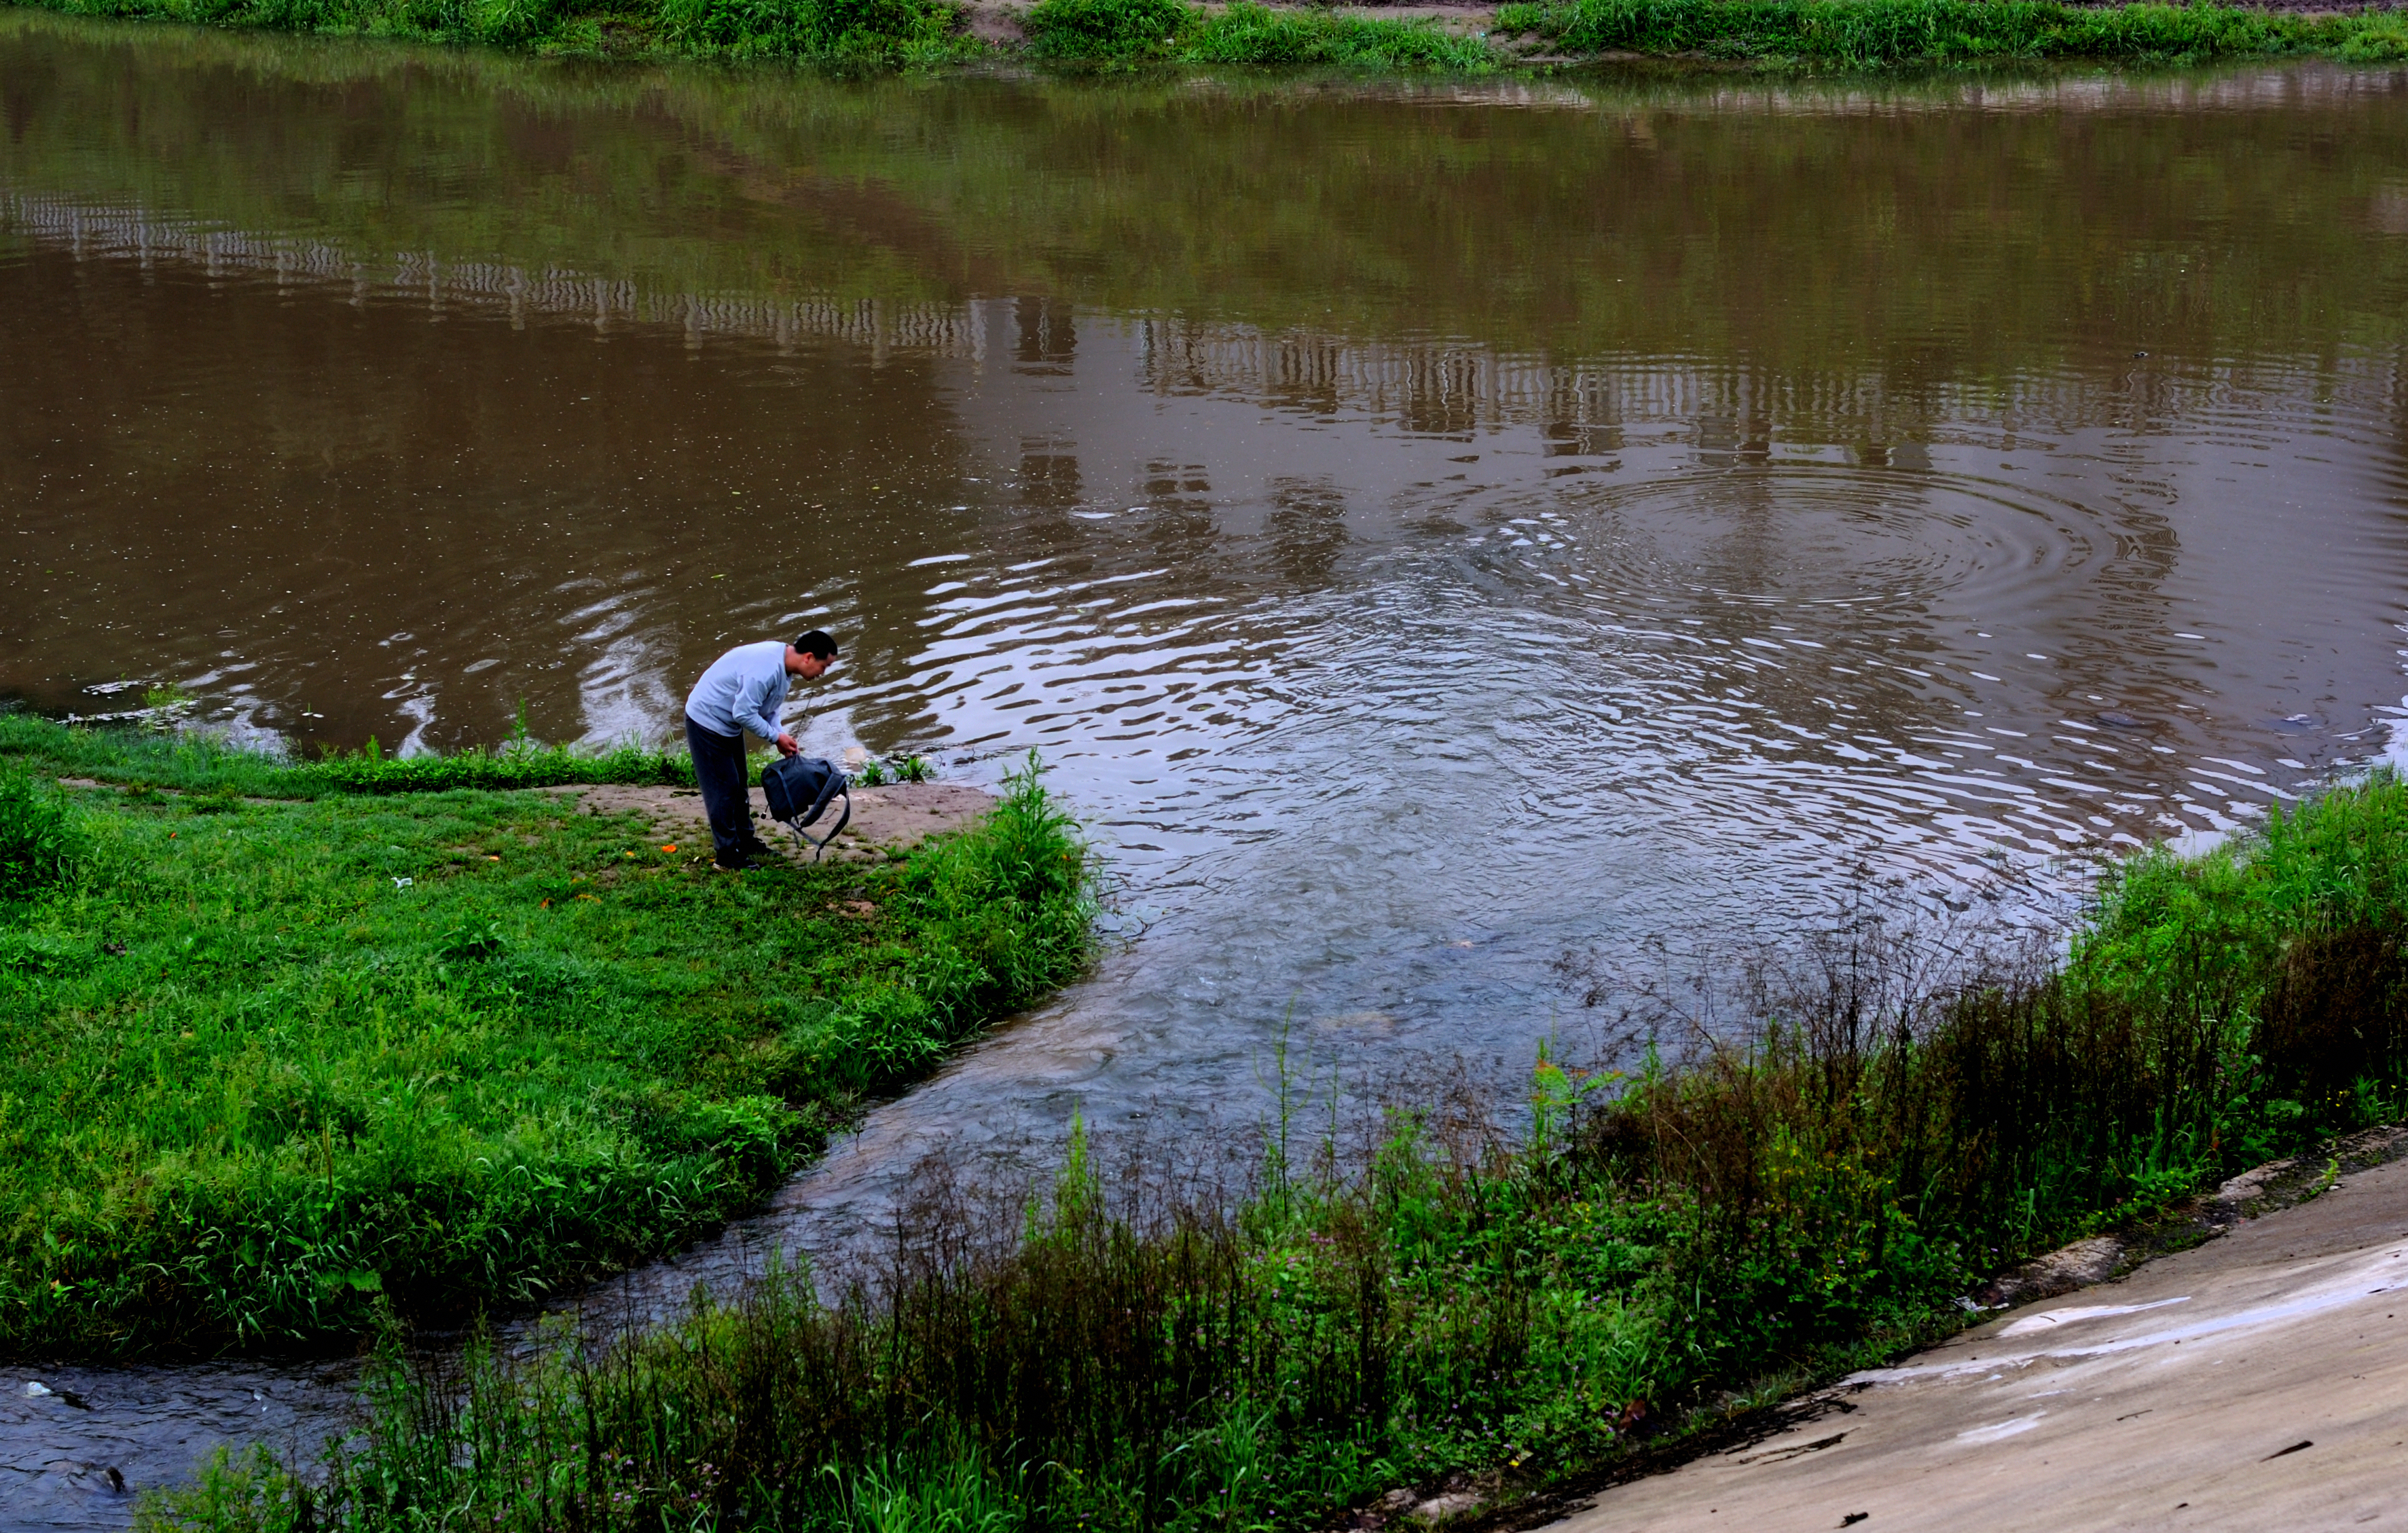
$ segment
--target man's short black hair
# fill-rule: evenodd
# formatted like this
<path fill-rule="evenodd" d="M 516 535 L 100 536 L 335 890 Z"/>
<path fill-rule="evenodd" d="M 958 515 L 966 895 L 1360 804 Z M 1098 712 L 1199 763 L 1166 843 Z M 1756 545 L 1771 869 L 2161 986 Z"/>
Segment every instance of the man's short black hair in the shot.
<path fill-rule="evenodd" d="M 838 646 L 832 638 L 824 630 L 814 629 L 803 634 L 793 641 L 793 649 L 824 662 L 833 660 L 838 653 Z"/>

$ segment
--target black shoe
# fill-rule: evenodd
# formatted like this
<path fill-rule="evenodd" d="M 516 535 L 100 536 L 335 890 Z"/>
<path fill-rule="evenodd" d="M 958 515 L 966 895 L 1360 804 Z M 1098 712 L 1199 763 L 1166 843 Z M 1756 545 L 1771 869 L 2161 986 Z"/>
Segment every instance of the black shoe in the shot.
<path fill-rule="evenodd" d="M 715 856 L 711 865 L 715 870 L 724 872 L 740 872 L 746 870 L 751 865 L 749 860 L 741 852 L 724 857 Z"/>
<path fill-rule="evenodd" d="M 744 845 L 740 852 L 748 863 L 768 863 L 778 860 L 778 853 L 769 846 L 757 838 Z"/>

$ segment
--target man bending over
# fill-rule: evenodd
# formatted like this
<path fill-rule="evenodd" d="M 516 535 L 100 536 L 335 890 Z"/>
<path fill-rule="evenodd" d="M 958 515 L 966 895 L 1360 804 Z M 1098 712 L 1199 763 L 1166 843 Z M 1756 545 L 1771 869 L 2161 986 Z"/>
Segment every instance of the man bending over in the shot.
<path fill-rule="evenodd" d="M 778 714 L 787 696 L 790 677 L 818 680 L 839 652 L 829 635 L 814 628 L 788 644 L 774 640 L 738 646 L 715 660 L 693 687 L 685 705 L 687 737 L 714 844 L 714 866 L 732 872 L 774 855 L 753 831 L 743 735 L 747 730 L 773 743 L 783 755 L 798 754 L 798 742 L 779 723 Z"/>

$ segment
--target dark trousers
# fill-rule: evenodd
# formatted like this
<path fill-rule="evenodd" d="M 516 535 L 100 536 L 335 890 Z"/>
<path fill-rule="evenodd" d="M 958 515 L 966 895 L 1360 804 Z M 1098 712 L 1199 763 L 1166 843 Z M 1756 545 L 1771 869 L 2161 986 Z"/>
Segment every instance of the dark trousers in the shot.
<path fill-rule="evenodd" d="M 707 729 L 686 719 L 687 739 L 714 844 L 715 859 L 724 867 L 742 867 L 748 860 L 746 849 L 758 839 L 752 826 L 743 736 L 726 737 Z"/>

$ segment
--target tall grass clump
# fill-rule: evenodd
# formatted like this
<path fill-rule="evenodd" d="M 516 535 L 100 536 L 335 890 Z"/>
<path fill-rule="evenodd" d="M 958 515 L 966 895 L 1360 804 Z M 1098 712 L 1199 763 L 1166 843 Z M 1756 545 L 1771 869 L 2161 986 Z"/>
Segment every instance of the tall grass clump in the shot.
<path fill-rule="evenodd" d="M 975 833 L 939 841 L 904 865 L 889 907 L 901 918 L 895 939 L 873 950 L 860 968 L 862 981 L 821 1008 L 808 1009 L 781 1039 L 811 1074 L 865 1092 L 916 1076 L 970 1029 L 1001 1011 L 1026 1005 L 1075 970 L 1086 953 L 1095 907 L 1086 886 L 1086 851 L 1071 817 L 1045 791 L 1033 755 Z"/>
<path fill-rule="evenodd" d="M 366 1429 L 313 1465 L 232 1459 L 150 1512 L 160 1528 L 380 1530 L 463 1525 L 515 1530 L 993 1528 L 1178 1530 L 1323 1527 L 1393 1488 L 1469 1484 L 1489 1497 L 1611 1466 L 1637 1442 L 1709 1425 L 1792 1388 L 1947 1334 L 1984 1279 L 2057 1240 L 2163 1207 L 2251 1161 L 2401 1114 L 2408 1075 L 2398 1015 L 2408 788 L 2381 775 L 2272 819 L 2264 832 L 2200 860 L 2151 852 L 2118 868 L 2071 947 L 1857 921 L 1812 942 L 1736 961 L 1720 987 L 1619 986 L 1655 1039 L 1629 1076 L 1578 1071 L 1542 1050 L 1518 1122 L 1469 1095 L 1366 1105 L 1292 1157 L 1288 1095 L 1247 1163 L 1128 1159 L 1112 1177 L 1078 1130 L 1051 1185 L 980 1191 L 938 1156 L 875 1257 L 818 1274 L 783 1271 L 661 1328 L 507 1355 L 489 1346 L 417 1360 L 389 1349 L 373 1376 Z M 1615 987 L 1604 959 L 1567 966 L 1596 993 Z"/>
<path fill-rule="evenodd" d="M 1435 21 L 1341 15 L 1325 7 L 1276 7 L 1240 0 L 1214 9 L 1193 6 L 1183 0 L 1039 0 L 1023 20 L 1031 56 L 1058 62 L 1119 68 L 1147 64 L 1297 66 L 1486 72 L 1498 67 L 1500 58 L 1484 40 L 1451 33 Z"/>
<path fill-rule="evenodd" d="M 0 902 L 27 899 L 56 889 L 67 881 L 89 854 L 89 838 L 63 793 L 19 765 L 0 759 Z"/>
<path fill-rule="evenodd" d="M 1494 71 L 1503 61 L 1484 39 L 1455 34 L 1431 18 L 1408 21 L 1337 13 L 1326 7 L 1275 8 L 1245 0 L 1236 0 L 1201 21 L 1189 36 L 1181 62 L 1197 64 L 1286 65 L 1482 74 Z"/>
<path fill-rule="evenodd" d="M 1177 50 L 1180 34 L 1196 24 L 1199 13 L 1183 0 L 1039 0 L 1023 20 L 1029 53 L 1038 58 L 1121 65 L 1170 60 Z"/>
<path fill-rule="evenodd" d="M 979 51 L 976 45 L 959 34 L 958 9 L 944 0 L 658 0 L 658 36 L 679 50 L 744 59 L 778 58 L 873 67 L 922 67 L 956 61 Z"/>
<path fill-rule="evenodd" d="M 1084 960 L 1093 902 L 1083 844 L 1030 765 L 987 818 L 891 860 L 713 874 L 698 849 L 654 841 L 639 818 L 584 814 L 553 796 L 467 791 L 260 803 L 228 794 L 84 793 L 78 809 L 98 849 L 88 873 L 0 936 L 0 1350 L 119 1354 L 356 1340 L 388 1310 L 414 1324 L 443 1324 L 654 1257 L 743 1208 L 802 1163 L 866 1098 L 924 1072 L 952 1042 L 1068 980 Z"/>

